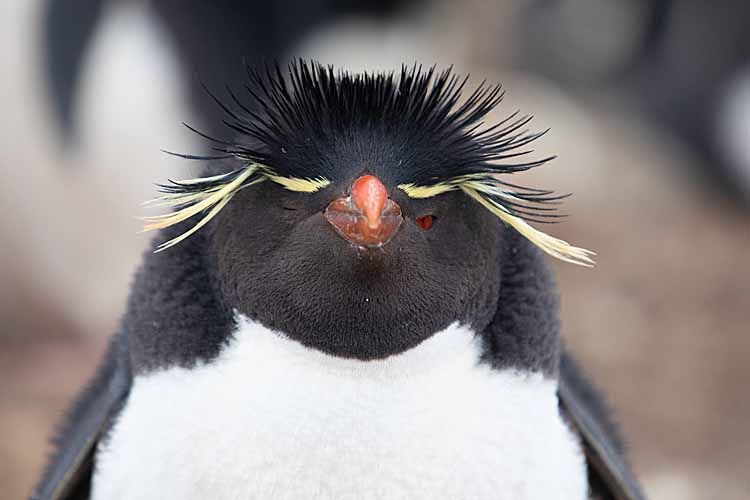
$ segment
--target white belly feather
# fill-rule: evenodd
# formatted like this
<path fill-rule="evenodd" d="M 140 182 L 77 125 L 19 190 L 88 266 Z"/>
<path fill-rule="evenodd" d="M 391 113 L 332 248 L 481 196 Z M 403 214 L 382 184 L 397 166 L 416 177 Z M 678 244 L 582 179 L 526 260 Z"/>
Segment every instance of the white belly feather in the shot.
<path fill-rule="evenodd" d="M 579 443 L 558 415 L 555 380 L 511 371 L 496 371 L 477 363 L 480 348 L 471 331 L 455 324 L 407 352 L 381 361 L 367 362 L 339 359 L 306 348 L 241 317 L 233 340 L 215 361 L 192 369 L 172 368 L 135 378 L 130 397 L 108 440 L 101 445 L 96 458 L 93 496 L 94 500 L 189 499 L 357 499 L 491 499 L 495 500 L 558 499 L 584 500 L 587 495 L 586 471 Z"/>

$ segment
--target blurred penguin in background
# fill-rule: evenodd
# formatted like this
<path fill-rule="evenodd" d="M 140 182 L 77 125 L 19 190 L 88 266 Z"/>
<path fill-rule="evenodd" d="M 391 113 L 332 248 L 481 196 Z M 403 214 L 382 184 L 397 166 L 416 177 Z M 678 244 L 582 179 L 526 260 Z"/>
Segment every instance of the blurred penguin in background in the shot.
<path fill-rule="evenodd" d="M 725 0 L 714 2 L 695 0 L 592 0 L 580 1 L 558 0 L 534 0 L 524 12 L 525 39 L 521 67 L 556 80 L 568 88 L 585 91 L 608 89 L 618 91 L 644 115 L 669 131 L 697 156 L 692 173 L 701 186 L 720 192 L 744 209 L 750 208 L 750 66 L 750 3 L 743 0 Z"/>
<path fill-rule="evenodd" d="M 284 0 L 276 2 L 229 0 L 208 1 L 192 0 L 150 0 L 144 3 L 167 35 L 181 65 L 190 102 L 201 125 L 206 124 L 205 132 L 212 133 L 221 126 L 221 116 L 205 97 L 202 87 L 206 86 L 225 98 L 224 87 L 228 85 L 238 88 L 244 81 L 243 61 L 254 63 L 284 58 L 289 50 L 313 30 L 334 22 L 343 16 L 358 15 L 385 18 L 420 0 Z M 44 13 L 44 55 L 53 107 L 66 141 L 74 140 L 76 132 L 76 109 L 81 76 L 90 44 L 99 26 L 113 4 L 133 2 L 129 0 L 48 0 Z"/>

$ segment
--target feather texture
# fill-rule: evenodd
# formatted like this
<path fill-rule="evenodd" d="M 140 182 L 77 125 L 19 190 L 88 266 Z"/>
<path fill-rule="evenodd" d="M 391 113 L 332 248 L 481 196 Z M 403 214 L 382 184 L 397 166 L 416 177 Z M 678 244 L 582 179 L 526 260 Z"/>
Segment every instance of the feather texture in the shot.
<path fill-rule="evenodd" d="M 160 245 L 159 252 L 188 237 L 213 218 L 238 190 L 269 180 L 295 192 L 314 193 L 348 176 L 339 159 L 356 151 L 360 162 L 377 161 L 392 165 L 387 172 L 390 180 L 411 198 L 428 198 L 460 189 L 556 259 L 591 267 L 594 253 L 550 236 L 530 226 L 528 222 L 548 223 L 565 216 L 555 213 L 559 202 L 569 195 L 507 183 L 500 176 L 539 167 L 554 157 L 519 162 L 517 159 L 533 152 L 528 146 L 548 131 L 532 132 L 526 127 L 533 117 L 515 112 L 495 125 L 485 126 L 483 121 L 505 96 L 500 86 L 482 83 L 463 100 L 462 93 L 469 78 L 456 76 L 450 68 L 439 72 L 433 67 L 423 70 L 421 66 L 402 66 L 400 72 L 354 74 L 299 60 L 289 65 L 285 74 L 279 65 L 247 69 L 249 79 L 244 89 L 252 102 L 246 103 L 228 87 L 232 107 L 206 89 L 226 114 L 225 125 L 235 133 L 235 140 L 227 141 L 209 137 L 217 146 L 218 156 L 177 155 L 191 159 L 237 158 L 243 166 L 226 174 L 173 182 L 161 186 L 163 194 L 150 204 L 174 209 L 172 213 L 146 218 L 145 231 L 174 225 L 200 213 L 206 213 L 194 227 L 179 237 Z"/>

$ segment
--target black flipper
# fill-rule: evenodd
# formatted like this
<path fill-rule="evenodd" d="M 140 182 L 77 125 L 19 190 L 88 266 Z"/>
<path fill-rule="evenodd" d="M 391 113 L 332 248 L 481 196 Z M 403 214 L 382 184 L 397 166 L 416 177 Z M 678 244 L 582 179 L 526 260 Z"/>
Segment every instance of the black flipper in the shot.
<path fill-rule="evenodd" d="M 589 470 L 589 480 L 593 491 L 599 498 L 617 500 L 645 500 L 639 484 L 625 460 L 622 444 L 617 430 L 609 418 L 608 412 L 603 399 L 581 373 L 573 360 L 567 353 L 563 352 L 560 365 L 558 394 L 562 411 L 581 436 Z"/>
<path fill-rule="evenodd" d="M 110 427 L 113 419 L 119 412 L 129 392 L 131 381 L 131 376 L 126 335 L 122 333 L 114 336 L 104 362 L 98 370 L 94 378 L 80 396 L 70 412 L 55 444 L 57 450 L 51 460 L 40 482 L 31 496 L 32 500 L 83 500 L 89 498 L 90 484 L 94 453 L 97 443 Z"/>

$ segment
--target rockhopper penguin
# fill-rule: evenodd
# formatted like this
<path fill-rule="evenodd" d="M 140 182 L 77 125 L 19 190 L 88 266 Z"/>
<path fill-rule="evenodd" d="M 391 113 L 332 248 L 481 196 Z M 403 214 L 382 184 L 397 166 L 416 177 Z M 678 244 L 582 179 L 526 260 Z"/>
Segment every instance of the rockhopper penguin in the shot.
<path fill-rule="evenodd" d="M 530 118 L 513 114 L 501 123 L 484 125 L 483 120 L 504 97 L 499 86 L 482 85 L 462 99 L 466 81 L 447 71 L 406 67 L 395 73 L 355 75 L 299 60 L 282 70 L 278 65 L 249 70 L 243 98 L 231 92 L 233 103 L 218 101 L 235 139 L 219 140 L 204 177 L 167 183 L 156 203 L 174 211 L 148 219 L 146 228 L 161 230 L 135 279 L 126 314 L 98 373 L 74 407 L 58 439 L 58 448 L 33 498 L 154 499 L 530 499 L 643 498 L 623 458 L 621 444 L 596 391 L 584 380 L 560 345 L 557 292 L 543 253 L 577 264 L 591 265 L 591 253 L 540 232 L 527 222 L 550 220 L 561 197 L 548 191 L 511 184 L 505 174 L 531 169 L 550 159 L 524 160 L 528 144 L 542 135 L 525 130 Z"/>

